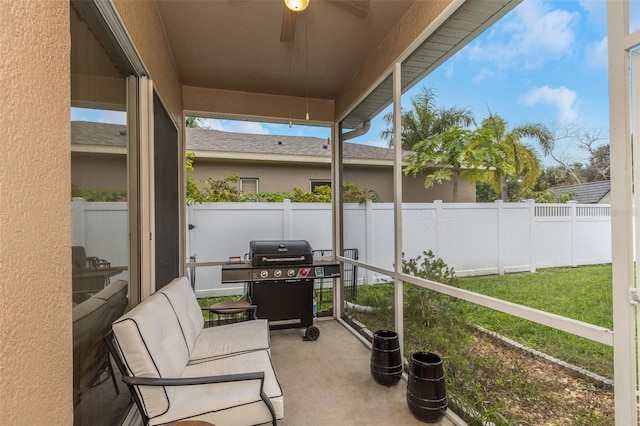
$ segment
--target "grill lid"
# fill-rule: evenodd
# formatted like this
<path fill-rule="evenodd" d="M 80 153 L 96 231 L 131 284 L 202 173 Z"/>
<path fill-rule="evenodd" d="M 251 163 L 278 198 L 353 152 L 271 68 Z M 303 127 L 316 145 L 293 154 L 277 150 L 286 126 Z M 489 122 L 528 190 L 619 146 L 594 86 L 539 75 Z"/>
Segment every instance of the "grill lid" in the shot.
<path fill-rule="evenodd" d="M 289 265 L 312 264 L 313 260 L 312 249 L 308 241 L 304 240 L 254 240 L 250 242 L 250 249 L 249 253 L 252 266 Z"/>

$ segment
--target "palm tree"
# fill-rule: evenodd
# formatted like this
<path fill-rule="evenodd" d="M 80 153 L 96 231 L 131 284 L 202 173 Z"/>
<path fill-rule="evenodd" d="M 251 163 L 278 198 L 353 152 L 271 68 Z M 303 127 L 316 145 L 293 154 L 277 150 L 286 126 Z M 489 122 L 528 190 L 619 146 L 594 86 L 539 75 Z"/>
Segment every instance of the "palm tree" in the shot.
<path fill-rule="evenodd" d="M 442 133 L 449 128 L 454 126 L 467 127 L 476 123 L 471 111 L 467 108 L 450 108 L 436 107 L 435 100 L 435 94 L 433 89 L 424 87 L 421 93 L 411 99 L 412 110 L 402 113 L 401 120 L 401 131 L 402 149 L 407 150 L 412 150 L 415 144 L 421 141 L 425 140 L 434 135 Z M 393 114 L 389 113 L 384 116 L 385 121 L 389 127 L 381 132 L 381 136 L 388 141 L 389 147 L 393 147 Z"/>
<path fill-rule="evenodd" d="M 552 148 L 553 136 L 550 130 L 544 125 L 539 123 L 527 124 L 519 126 L 507 131 L 507 122 L 497 114 L 491 113 L 481 122 L 481 128 L 488 131 L 494 144 L 501 146 L 505 154 L 505 161 L 512 166 L 511 173 L 503 167 L 492 168 L 485 173 L 485 180 L 490 183 L 494 190 L 500 193 L 503 201 L 508 201 L 507 179 L 515 177 L 520 178 L 522 188 L 532 189 L 542 171 L 542 165 L 534 148 L 522 140 L 526 138 L 536 139 L 546 153 Z"/>
<path fill-rule="evenodd" d="M 493 143 L 491 134 L 488 130 L 483 128 L 471 130 L 462 128 L 458 126 L 451 126 L 442 132 L 433 135 L 415 144 L 412 151 L 407 157 L 408 165 L 403 169 L 406 175 L 425 175 L 424 186 L 428 189 L 436 183 L 440 184 L 444 181 L 452 181 L 452 201 L 457 201 L 458 186 L 459 178 L 474 182 L 483 178 L 488 167 L 498 170 L 503 174 L 512 174 L 513 167 L 505 161 L 505 151 L 501 145 Z"/>
<path fill-rule="evenodd" d="M 188 116 L 186 117 L 185 118 L 185 126 L 188 128 L 206 128 L 205 124 L 204 119 L 200 117 Z"/>

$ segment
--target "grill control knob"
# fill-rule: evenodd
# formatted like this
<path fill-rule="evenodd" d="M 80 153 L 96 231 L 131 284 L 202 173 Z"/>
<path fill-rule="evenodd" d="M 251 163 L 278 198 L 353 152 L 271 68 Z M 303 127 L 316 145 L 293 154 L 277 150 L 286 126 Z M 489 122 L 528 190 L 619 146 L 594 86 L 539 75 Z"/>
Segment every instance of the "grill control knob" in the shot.
<path fill-rule="evenodd" d="M 274 273 L 274 277 L 278 278 L 281 277 L 282 273 L 282 270 L 275 270 Z"/>
<path fill-rule="evenodd" d="M 290 268 L 287 272 L 287 276 L 290 277 L 294 277 L 296 274 L 295 270 L 291 269 Z"/>
<path fill-rule="evenodd" d="M 299 275 L 304 277 L 308 275 L 309 270 L 306 268 L 300 268 L 299 273 Z"/>
<path fill-rule="evenodd" d="M 260 271 L 260 277 L 263 278 L 267 278 L 268 274 L 268 271 L 267 270 L 264 270 Z"/>

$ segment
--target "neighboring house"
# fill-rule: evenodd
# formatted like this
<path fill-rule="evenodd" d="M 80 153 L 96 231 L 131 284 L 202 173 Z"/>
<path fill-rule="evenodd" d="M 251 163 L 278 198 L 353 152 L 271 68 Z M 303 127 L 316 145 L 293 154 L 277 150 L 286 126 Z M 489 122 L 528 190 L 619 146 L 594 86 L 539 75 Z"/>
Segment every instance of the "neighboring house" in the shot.
<path fill-rule="evenodd" d="M 581 204 L 609 204 L 611 201 L 611 196 L 610 191 L 611 187 L 610 180 L 601 181 L 551 188 L 551 189 L 557 197 L 564 193 L 570 192 L 574 194 L 573 200 Z"/>
<path fill-rule="evenodd" d="M 243 193 L 268 192 L 287 192 L 296 187 L 309 192 L 317 185 L 331 184 L 331 142 L 323 138 L 232 133 L 209 129 L 189 128 L 186 132 L 186 149 L 195 153 L 194 174 L 197 179 L 211 178 L 219 181 L 234 173 L 239 175 L 238 189 Z M 72 182 L 82 189 L 126 189 L 126 139 L 125 126 L 120 125 L 74 121 L 72 125 Z M 344 142 L 344 180 L 361 188 L 374 190 L 383 202 L 393 202 L 393 149 Z M 403 176 L 403 201 L 408 202 L 431 202 L 435 200 L 452 201 L 452 185 L 450 181 L 425 190 L 423 177 Z M 475 185 L 461 180 L 458 191 L 458 202 L 475 202 Z"/>
<path fill-rule="evenodd" d="M 76 121 L 71 121 L 71 183 L 82 189 L 121 190 L 127 190 L 127 147 L 126 126 L 122 125 Z"/>

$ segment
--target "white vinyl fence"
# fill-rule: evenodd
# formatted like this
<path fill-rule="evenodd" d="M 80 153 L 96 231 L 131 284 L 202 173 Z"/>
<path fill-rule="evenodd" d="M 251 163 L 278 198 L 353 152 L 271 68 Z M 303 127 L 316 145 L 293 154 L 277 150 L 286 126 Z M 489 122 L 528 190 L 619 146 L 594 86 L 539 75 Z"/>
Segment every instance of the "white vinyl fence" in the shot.
<path fill-rule="evenodd" d="M 403 205 L 403 250 L 405 259 L 414 258 L 429 250 L 442 259 L 460 276 L 496 274 L 524 271 L 534 271 L 539 268 L 611 263 L 610 205 L 536 204 L 532 201 L 519 203 L 436 203 L 412 203 Z M 307 239 L 314 249 L 331 249 L 331 205 L 327 203 L 293 203 L 286 201 L 281 203 L 208 203 L 188 207 L 187 217 L 190 228 L 187 233 L 188 260 L 199 263 L 227 261 L 231 256 L 246 256 L 251 240 Z M 346 204 L 344 210 L 345 248 L 357 248 L 360 261 L 392 270 L 394 239 L 393 203 L 369 203 L 363 204 Z M 106 258 L 117 264 L 126 253 L 126 203 L 92 203 L 74 199 L 74 244 L 85 245 L 88 254 Z M 220 266 L 196 267 L 196 289 L 200 295 L 236 293 L 242 289 L 220 284 Z M 372 272 L 360 271 L 357 282 L 364 283 L 376 282 L 377 278 Z"/>
<path fill-rule="evenodd" d="M 81 198 L 72 198 L 72 246 L 85 246 L 85 252 L 87 256 L 93 256 L 110 261 L 112 266 L 128 266 L 129 257 L 128 248 L 128 215 L 126 202 L 87 202 Z M 111 280 L 128 280 L 128 269 L 111 278 Z M 69 255 L 71 260 L 71 252 Z"/>

